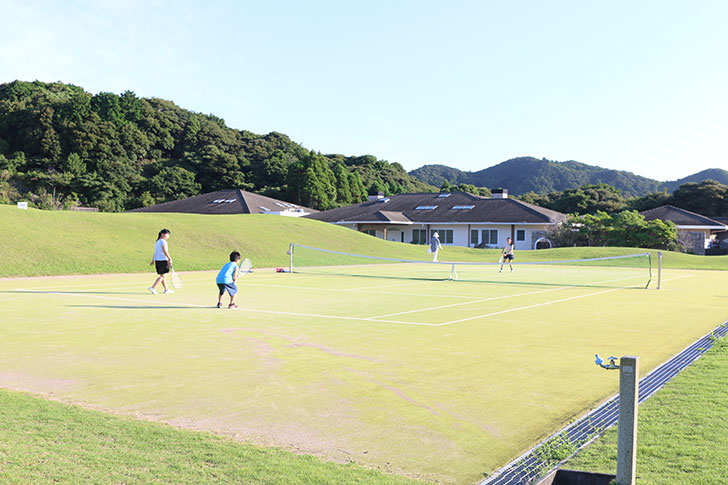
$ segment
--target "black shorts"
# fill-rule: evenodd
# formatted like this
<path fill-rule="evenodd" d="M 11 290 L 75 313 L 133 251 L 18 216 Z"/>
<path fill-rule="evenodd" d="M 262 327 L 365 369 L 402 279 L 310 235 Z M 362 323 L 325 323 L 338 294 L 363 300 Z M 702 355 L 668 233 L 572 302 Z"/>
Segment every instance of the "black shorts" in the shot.
<path fill-rule="evenodd" d="M 167 260 L 161 260 L 163 261 L 155 260 L 155 265 L 157 273 L 157 274 L 161 275 L 164 274 L 169 273 L 169 264 Z"/>
<path fill-rule="evenodd" d="M 513 261 L 514 257 L 514 255 L 512 254 L 507 254 L 505 255 L 504 256 L 504 261 Z"/>

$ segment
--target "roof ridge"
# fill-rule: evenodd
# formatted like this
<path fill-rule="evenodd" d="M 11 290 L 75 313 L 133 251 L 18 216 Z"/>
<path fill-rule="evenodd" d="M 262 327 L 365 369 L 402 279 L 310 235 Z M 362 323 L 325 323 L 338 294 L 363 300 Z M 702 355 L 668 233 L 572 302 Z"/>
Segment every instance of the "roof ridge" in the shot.
<path fill-rule="evenodd" d="M 659 209 L 665 208 L 669 208 L 704 219 L 710 221 L 719 225 L 725 225 L 707 216 L 678 207 L 671 204 L 665 204 L 665 205 L 643 211 L 642 212 L 646 212 L 653 211 Z"/>

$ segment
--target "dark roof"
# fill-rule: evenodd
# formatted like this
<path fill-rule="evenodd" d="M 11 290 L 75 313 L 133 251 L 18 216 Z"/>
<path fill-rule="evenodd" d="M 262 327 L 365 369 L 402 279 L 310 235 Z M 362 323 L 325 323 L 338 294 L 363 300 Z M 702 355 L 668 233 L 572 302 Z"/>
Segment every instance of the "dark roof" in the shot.
<path fill-rule="evenodd" d="M 164 212 L 210 214 L 255 214 L 259 213 L 289 211 L 311 213 L 318 212 L 309 208 L 239 189 L 226 189 L 179 200 L 162 203 L 132 210 L 131 212 Z"/>
<path fill-rule="evenodd" d="M 564 214 L 510 198 L 500 199 L 485 198 L 466 193 L 456 192 L 448 195 L 435 193 L 405 194 L 393 195 L 382 199 L 324 211 L 306 217 L 332 223 L 365 222 L 419 223 L 537 223 L 550 224 L 564 222 L 568 217 Z M 432 209 L 425 208 L 418 210 L 417 207 L 432 207 L 436 207 Z"/>
<path fill-rule="evenodd" d="M 725 224 L 693 212 L 670 205 L 666 205 L 660 207 L 640 212 L 644 216 L 647 221 L 658 219 L 674 222 L 677 226 L 713 226 L 717 229 L 725 228 Z"/>

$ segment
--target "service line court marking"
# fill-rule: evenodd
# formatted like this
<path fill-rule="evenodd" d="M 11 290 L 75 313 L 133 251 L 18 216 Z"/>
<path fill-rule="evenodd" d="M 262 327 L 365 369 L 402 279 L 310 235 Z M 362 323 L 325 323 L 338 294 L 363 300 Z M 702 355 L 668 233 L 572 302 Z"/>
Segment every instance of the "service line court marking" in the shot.
<path fill-rule="evenodd" d="M 530 295 L 566 289 L 580 288 L 581 286 L 567 285 L 558 287 L 528 292 L 474 300 L 466 302 L 456 303 L 420 309 L 406 311 L 370 317 L 368 318 L 375 319 L 418 312 L 431 311 L 446 308 L 484 302 Z M 639 278 L 639 277 L 632 276 L 628 277 L 606 280 L 596 282 L 589 284 L 594 286 L 610 282 L 620 281 Z M 627 289 L 625 288 L 614 288 L 617 289 Z"/>

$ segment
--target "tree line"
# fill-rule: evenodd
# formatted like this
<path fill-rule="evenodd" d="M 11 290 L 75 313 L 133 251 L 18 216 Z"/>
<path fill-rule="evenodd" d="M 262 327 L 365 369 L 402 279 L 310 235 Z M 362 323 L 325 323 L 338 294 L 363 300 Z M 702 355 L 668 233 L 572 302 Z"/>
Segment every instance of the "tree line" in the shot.
<path fill-rule="evenodd" d="M 705 180 L 701 182 L 692 182 L 684 183 L 671 194 L 666 191 L 650 193 L 644 196 L 628 198 L 623 197 L 621 191 L 607 184 L 592 184 L 547 194 L 527 193 L 518 198 L 523 201 L 568 214 L 595 214 L 599 212 L 614 213 L 626 210 L 643 211 L 665 205 L 671 205 L 709 217 L 728 217 L 728 185 L 712 180 Z"/>
<path fill-rule="evenodd" d="M 226 188 L 241 188 L 321 210 L 366 200 L 368 193 L 433 192 L 437 189 L 410 176 L 400 164 L 378 159 L 372 155 L 350 156 L 322 153 L 307 149 L 279 132 L 260 135 L 227 127 L 223 119 L 182 109 L 170 101 L 154 98 L 140 98 L 130 91 L 119 94 L 104 92 L 93 95 L 71 84 L 16 81 L 0 85 L 0 203 L 11 203 L 22 198 L 41 208 L 60 208 L 80 205 L 96 207 L 104 211 L 122 211 Z"/>
<path fill-rule="evenodd" d="M 568 221 L 550 234 L 552 241 L 559 246 L 620 246 L 675 250 L 691 250 L 680 243 L 676 225 L 670 221 L 655 220 L 647 221 L 639 212 L 666 205 L 671 205 L 709 217 L 728 217 L 728 186 L 713 180 L 705 180 L 701 182 L 689 182 L 683 184 L 671 194 L 666 191 L 650 193 L 642 197 L 624 198 L 620 190 L 606 184 L 592 184 L 547 194 L 527 193 L 519 198 L 524 201 L 569 214 Z"/>

